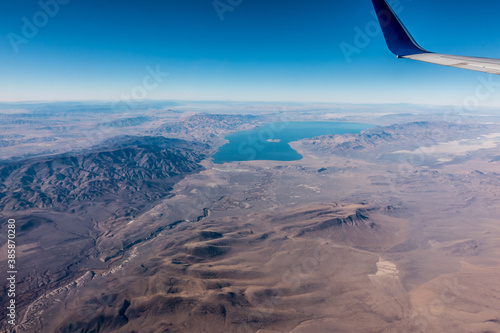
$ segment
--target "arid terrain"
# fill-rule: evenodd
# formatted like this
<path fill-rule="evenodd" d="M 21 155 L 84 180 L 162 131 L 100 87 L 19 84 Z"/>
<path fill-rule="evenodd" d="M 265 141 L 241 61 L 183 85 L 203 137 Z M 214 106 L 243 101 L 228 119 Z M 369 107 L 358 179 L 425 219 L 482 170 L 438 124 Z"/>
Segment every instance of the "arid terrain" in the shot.
<path fill-rule="evenodd" d="M 480 117 L 452 115 L 433 110 L 413 110 L 404 114 L 392 105 L 386 110 L 342 110 L 337 106 L 247 106 L 234 112 L 218 113 L 215 105 L 191 107 L 180 105 L 149 105 L 135 112 L 112 112 L 97 106 L 88 113 L 75 111 L 85 106 L 3 107 L 0 147 L 0 212 L 2 234 L 6 236 L 7 218 L 17 219 L 18 317 L 14 329 L 3 320 L 0 327 L 7 332 L 257 332 L 261 333 L 296 332 L 413 332 L 500 333 L 500 117 L 493 115 Z M 354 121 L 375 125 L 359 134 L 321 136 L 294 142 L 290 145 L 304 157 L 298 161 L 250 161 L 214 164 L 209 157 L 223 144 L 225 135 L 276 121 Z M 6 262 L 6 242 L 3 236 L 0 243 L 0 261 Z M 5 286 L 0 295 L 2 310 L 5 306 Z"/>

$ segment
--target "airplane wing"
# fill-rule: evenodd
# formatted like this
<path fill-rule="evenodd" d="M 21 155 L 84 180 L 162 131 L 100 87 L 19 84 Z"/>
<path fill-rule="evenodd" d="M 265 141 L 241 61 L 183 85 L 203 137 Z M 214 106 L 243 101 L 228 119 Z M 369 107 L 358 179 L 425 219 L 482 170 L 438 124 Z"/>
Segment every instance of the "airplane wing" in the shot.
<path fill-rule="evenodd" d="M 389 49 L 393 53 L 399 58 L 406 58 L 435 64 L 460 68 L 482 72 L 500 75 L 500 59 L 461 56 L 453 55 L 441 54 L 428 51 L 423 48 L 416 42 L 392 9 L 388 4 L 386 0 L 372 0 L 376 13 Z"/>

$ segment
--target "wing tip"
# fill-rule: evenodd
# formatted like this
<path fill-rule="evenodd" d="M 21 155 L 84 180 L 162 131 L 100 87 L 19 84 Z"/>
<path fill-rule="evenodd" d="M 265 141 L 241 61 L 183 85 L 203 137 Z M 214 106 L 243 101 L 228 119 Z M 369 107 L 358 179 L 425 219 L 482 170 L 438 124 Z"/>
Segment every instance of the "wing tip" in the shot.
<path fill-rule="evenodd" d="M 372 0 L 373 5 L 388 47 L 391 52 L 395 54 L 398 58 L 414 54 L 429 53 L 430 52 L 422 48 L 414 39 L 393 10 L 389 5 L 386 0 Z"/>

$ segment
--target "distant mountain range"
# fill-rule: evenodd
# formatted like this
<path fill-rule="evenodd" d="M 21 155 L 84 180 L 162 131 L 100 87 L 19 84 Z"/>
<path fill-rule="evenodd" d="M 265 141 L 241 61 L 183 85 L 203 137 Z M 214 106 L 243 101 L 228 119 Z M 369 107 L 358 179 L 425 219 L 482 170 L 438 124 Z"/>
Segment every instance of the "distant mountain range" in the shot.
<path fill-rule="evenodd" d="M 300 141 L 303 145 L 314 151 L 319 151 L 329 153 L 364 151 L 368 151 L 379 148 L 383 146 L 394 145 L 400 148 L 407 147 L 416 147 L 454 140 L 459 137 L 463 139 L 463 132 L 470 136 L 488 134 L 488 130 L 492 129 L 492 125 L 474 124 L 459 124 L 446 122 L 424 121 L 399 124 L 381 127 L 379 126 L 368 129 L 359 134 L 333 135 L 328 135 L 309 139 L 305 139 Z M 496 130 L 500 130 L 499 126 L 495 125 Z"/>
<path fill-rule="evenodd" d="M 248 115 L 230 115 L 208 114 L 197 114 L 185 118 L 177 122 L 170 123 L 163 125 L 148 132 L 148 134 L 154 135 L 171 136 L 180 137 L 184 139 L 193 140 L 210 143 L 214 141 L 220 143 L 224 136 L 232 132 L 250 129 L 263 122 L 263 117 Z"/>

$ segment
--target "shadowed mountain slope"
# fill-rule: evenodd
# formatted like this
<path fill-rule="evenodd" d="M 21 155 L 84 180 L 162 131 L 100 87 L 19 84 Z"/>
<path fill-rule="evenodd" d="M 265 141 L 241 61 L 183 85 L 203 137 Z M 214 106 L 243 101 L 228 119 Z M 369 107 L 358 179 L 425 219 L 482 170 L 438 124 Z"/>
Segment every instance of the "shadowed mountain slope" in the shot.
<path fill-rule="evenodd" d="M 181 175 L 192 172 L 198 171 L 202 168 L 198 163 L 203 159 L 207 146 L 180 140 L 157 137 L 126 137 L 106 141 L 102 146 L 92 148 L 84 152 L 36 158 L 26 160 L 0 164 L 0 209 L 16 211 L 32 208 L 64 207 L 73 203 L 91 201 L 96 199 L 113 200 L 124 198 L 134 201 L 153 201 L 165 196 Z"/>

